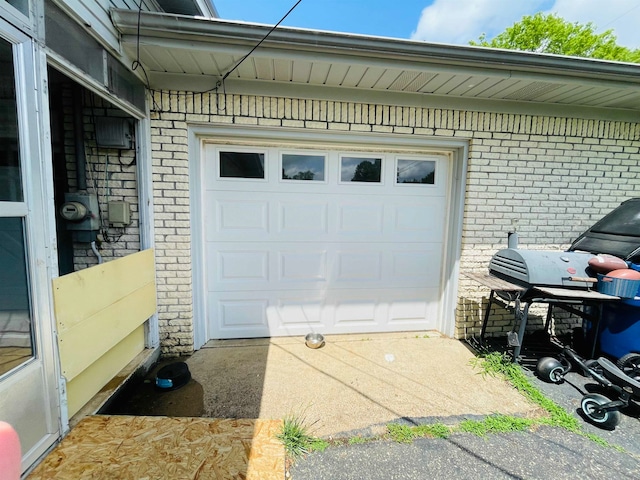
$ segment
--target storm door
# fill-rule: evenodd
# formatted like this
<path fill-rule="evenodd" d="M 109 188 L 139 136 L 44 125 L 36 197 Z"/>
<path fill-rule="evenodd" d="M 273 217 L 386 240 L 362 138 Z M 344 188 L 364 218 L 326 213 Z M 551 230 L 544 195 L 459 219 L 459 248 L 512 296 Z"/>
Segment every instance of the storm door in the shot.
<path fill-rule="evenodd" d="M 37 55 L 30 40 L 0 21 L 0 419 L 13 425 L 20 436 L 24 471 L 59 438 L 60 426 L 58 403 L 50 309 L 50 290 L 47 269 L 47 208 L 44 191 L 41 138 L 43 134 L 37 104 Z"/>

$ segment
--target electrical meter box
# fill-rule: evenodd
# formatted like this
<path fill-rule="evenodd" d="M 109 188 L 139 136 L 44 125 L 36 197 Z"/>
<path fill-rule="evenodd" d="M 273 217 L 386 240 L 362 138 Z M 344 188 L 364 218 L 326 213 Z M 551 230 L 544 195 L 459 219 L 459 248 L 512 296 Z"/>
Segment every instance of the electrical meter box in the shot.
<path fill-rule="evenodd" d="M 131 131 L 131 123 L 128 118 L 112 117 L 96 117 L 95 122 L 96 143 L 99 147 L 119 149 L 132 149 L 132 143 L 133 139 Z"/>
<path fill-rule="evenodd" d="M 100 227 L 100 217 L 99 213 L 98 200 L 96 194 L 76 193 L 65 193 L 65 202 L 61 207 L 59 212 L 62 218 L 66 220 L 66 226 L 69 231 L 98 231 Z"/>

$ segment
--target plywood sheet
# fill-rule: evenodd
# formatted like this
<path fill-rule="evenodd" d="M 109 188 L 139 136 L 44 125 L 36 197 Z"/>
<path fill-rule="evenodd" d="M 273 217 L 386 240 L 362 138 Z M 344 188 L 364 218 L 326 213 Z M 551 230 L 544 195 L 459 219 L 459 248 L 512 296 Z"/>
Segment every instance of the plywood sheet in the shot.
<path fill-rule="evenodd" d="M 70 417 L 74 415 L 111 380 L 134 358 L 144 349 L 144 327 L 140 326 L 105 354 L 74 378 L 67 382 L 67 391 L 68 413 Z"/>
<path fill-rule="evenodd" d="M 120 479 L 143 480 L 170 479 L 261 480 L 284 479 L 284 450 L 282 445 L 275 437 L 280 428 L 281 420 L 261 420 L 108 416 L 92 416 L 81 421 L 29 476 L 27 480 L 45 480 Z"/>
<path fill-rule="evenodd" d="M 142 325 L 155 311 L 156 299 L 155 284 L 150 284 L 129 294 L 98 313 L 73 326 L 73 328 L 59 332 L 58 339 L 63 376 L 70 381 L 114 347 L 138 327 Z"/>
<path fill-rule="evenodd" d="M 66 330 L 71 328 L 76 324 L 108 307 L 115 302 L 148 284 L 155 283 L 155 269 L 153 249 L 149 249 L 66 275 L 53 280 L 53 287 L 57 322 L 59 330 Z"/>
<path fill-rule="evenodd" d="M 155 268 L 153 250 L 149 249 L 115 260 L 79 271 L 53 280 L 54 299 L 62 373 L 68 381 L 72 380 L 146 321 L 156 310 Z"/>

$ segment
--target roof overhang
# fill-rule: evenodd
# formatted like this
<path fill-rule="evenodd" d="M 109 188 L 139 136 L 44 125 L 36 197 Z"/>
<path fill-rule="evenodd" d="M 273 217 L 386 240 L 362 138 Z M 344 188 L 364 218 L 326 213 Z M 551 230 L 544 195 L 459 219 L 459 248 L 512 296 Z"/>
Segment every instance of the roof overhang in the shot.
<path fill-rule="evenodd" d="M 200 16 L 210 18 L 216 18 L 219 16 L 215 7 L 211 0 L 155 0 L 162 9 L 167 13 L 188 15 L 195 16 Z"/>
<path fill-rule="evenodd" d="M 224 89 L 228 93 L 283 95 L 293 97 L 379 102 L 389 104 L 459 108 L 511 113 L 520 112 L 621 120 L 638 122 L 640 110 L 640 65 L 634 64 L 465 46 L 454 46 L 388 38 L 279 27 L 226 79 Z M 144 12 L 113 9 L 112 19 L 121 36 L 122 45 L 127 54 L 135 58 L 138 52 L 149 78 L 150 88 L 161 89 L 202 91 L 210 89 L 246 55 L 270 30 L 272 26 Z"/>

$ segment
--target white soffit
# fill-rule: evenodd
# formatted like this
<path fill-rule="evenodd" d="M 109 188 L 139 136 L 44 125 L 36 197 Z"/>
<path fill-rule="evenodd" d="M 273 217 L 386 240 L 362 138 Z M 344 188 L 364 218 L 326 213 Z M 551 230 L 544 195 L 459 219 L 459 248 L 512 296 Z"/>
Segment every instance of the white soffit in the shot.
<path fill-rule="evenodd" d="M 463 46 L 454 46 L 385 38 L 287 28 L 279 28 L 226 79 L 225 86 L 227 93 L 268 93 L 315 98 L 351 98 L 365 101 L 367 97 L 385 99 L 385 103 L 418 104 L 432 103 L 460 107 L 464 105 L 478 106 L 494 104 L 504 111 L 520 108 L 555 108 L 561 113 L 635 121 L 640 110 L 640 65 Z M 138 30 L 138 11 L 112 10 L 112 20 L 122 35 L 122 44 L 128 55 L 135 59 L 139 47 L 140 60 L 147 70 L 152 88 L 200 91 L 210 89 L 266 35 L 270 26 L 143 12 Z"/>

